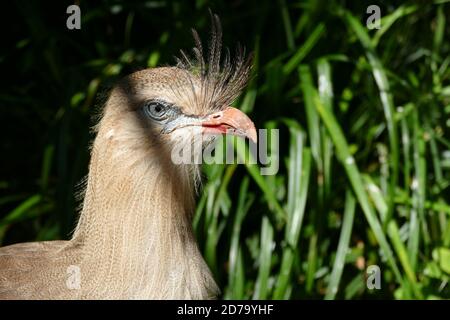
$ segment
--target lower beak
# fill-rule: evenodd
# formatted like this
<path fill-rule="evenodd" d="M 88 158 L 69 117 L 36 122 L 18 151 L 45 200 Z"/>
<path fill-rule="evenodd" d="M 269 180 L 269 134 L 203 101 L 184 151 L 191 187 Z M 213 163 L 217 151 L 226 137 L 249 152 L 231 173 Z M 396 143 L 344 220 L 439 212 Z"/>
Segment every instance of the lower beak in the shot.
<path fill-rule="evenodd" d="M 255 127 L 253 123 L 247 115 L 241 111 L 232 107 L 228 107 L 223 110 L 216 112 L 205 117 L 201 119 L 201 125 L 203 128 L 203 134 L 229 134 L 246 137 L 255 143 L 257 142 L 257 133 Z"/>

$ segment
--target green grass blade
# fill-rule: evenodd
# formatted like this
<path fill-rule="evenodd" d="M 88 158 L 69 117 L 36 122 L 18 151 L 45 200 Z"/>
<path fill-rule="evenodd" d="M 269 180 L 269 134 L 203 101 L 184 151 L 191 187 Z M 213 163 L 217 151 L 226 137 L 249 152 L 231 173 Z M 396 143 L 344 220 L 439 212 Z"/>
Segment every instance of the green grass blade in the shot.
<path fill-rule="evenodd" d="M 269 295 L 269 279 L 271 267 L 273 245 L 274 229 L 271 224 L 267 217 L 263 217 L 262 221 L 260 243 L 260 250 L 259 263 L 258 274 L 257 279 L 255 285 L 255 290 L 253 295 L 253 299 L 267 299 Z"/>
<path fill-rule="evenodd" d="M 345 262 L 345 257 L 346 257 L 349 246 L 353 225 L 355 209 L 356 205 L 356 201 L 354 197 L 351 192 L 347 192 L 346 197 L 344 214 L 340 236 L 335 260 L 333 266 L 332 272 L 330 277 L 330 281 L 327 288 L 327 292 L 325 296 L 325 300 L 331 300 L 335 299 L 337 293 Z"/>
<path fill-rule="evenodd" d="M 249 178 L 245 176 L 240 188 L 238 202 L 236 210 L 236 215 L 234 218 L 231 241 L 229 256 L 229 271 L 228 276 L 229 290 L 229 297 L 235 299 L 240 299 L 244 298 L 244 293 L 245 275 L 241 273 L 242 263 L 242 254 L 240 244 L 240 240 L 241 226 L 255 197 L 249 197 L 248 189 L 249 183 Z"/>
<path fill-rule="evenodd" d="M 387 230 L 395 251 L 397 254 L 407 277 L 417 298 L 424 298 L 418 287 L 416 278 L 413 266 L 410 260 L 411 255 L 416 253 L 409 251 L 407 251 L 401 239 L 399 229 L 395 220 L 391 220 L 388 224 Z M 387 205 L 379 188 L 368 175 L 364 175 L 363 178 L 366 184 L 366 188 L 377 209 L 382 217 L 386 215 L 388 210 Z"/>
<path fill-rule="evenodd" d="M 306 56 L 312 49 L 317 43 L 320 38 L 321 38 L 325 31 L 325 27 L 323 23 L 322 23 L 317 26 L 304 43 L 291 58 L 283 67 L 283 72 L 286 76 L 293 72 Z"/>
<path fill-rule="evenodd" d="M 289 14 L 289 10 L 286 4 L 286 0 L 278 0 L 280 4 L 281 13 L 287 41 L 288 49 L 290 50 L 294 49 L 295 45 L 295 42 L 293 34 L 292 26 Z"/>
<path fill-rule="evenodd" d="M 2 219 L 0 221 L 0 226 L 1 226 L 15 222 L 25 219 L 29 217 L 29 213 L 28 215 L 30 209 L 38 204 L 42 201 L 42 196 L 38 194 L 30 197 L 25 200 L 9 213 Z"/>
<path fill-rule="evenodd" d="M 373 45 L 375 48 L 378 44 L 381 38 L 391 27 L 395 22 L 401 18 L 411 14 L 415 12 L 419 8 L 414 5 L 408 6 L 402 5 L 395 10 L 391 13 L 382 16 L 380 23 L 381 27 L 375 34 L 372 40 Z"/>

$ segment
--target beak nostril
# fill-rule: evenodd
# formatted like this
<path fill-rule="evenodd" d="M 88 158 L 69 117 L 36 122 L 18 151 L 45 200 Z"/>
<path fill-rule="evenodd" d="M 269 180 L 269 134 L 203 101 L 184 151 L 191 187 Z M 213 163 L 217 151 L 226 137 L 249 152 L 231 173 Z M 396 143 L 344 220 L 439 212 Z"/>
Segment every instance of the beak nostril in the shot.
<path fill-rule="evenodd" d="M 219 114 L 217 114 L 213 116 L 213 119 L 217 119 L 221 117 L 221 115 Z"/>

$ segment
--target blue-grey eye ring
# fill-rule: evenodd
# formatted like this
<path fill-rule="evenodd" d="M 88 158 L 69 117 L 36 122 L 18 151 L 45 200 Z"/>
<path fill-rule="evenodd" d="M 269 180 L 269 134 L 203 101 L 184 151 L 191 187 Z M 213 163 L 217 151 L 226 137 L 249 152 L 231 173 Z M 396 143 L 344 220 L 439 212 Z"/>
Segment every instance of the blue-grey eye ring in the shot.
<path fill-rule="evenodd" d="M 155 100 L 151 100 L 146 102 L 143 109 L 144 109 L 144 113 L 149 117 L 153 119 L 158 121 L 163 120 L 167 118 L 169 113 L 168 112 L 170 108 L 170 105 L 164 102 Z"/>

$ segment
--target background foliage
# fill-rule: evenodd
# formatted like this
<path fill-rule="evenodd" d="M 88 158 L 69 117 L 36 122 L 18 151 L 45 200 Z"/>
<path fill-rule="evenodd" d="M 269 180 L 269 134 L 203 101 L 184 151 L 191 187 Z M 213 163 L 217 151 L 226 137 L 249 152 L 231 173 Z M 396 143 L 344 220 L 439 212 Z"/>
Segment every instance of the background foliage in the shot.
<path fill-rule="evenodd" d="M 216 165 L 204 168 L 206 178 L 194 222 L 200 246 L 223 291 L 223 298 L 316 298 L 320 299 L 389 298 L 450 298 L 449 280 L 450 272 L 450 70 L 450 5 L 449 1 L 308 1 L 269 0 L 229 1 L 132 1 L 80 1 L 83 29 L 70 31 L 65 27 L 67 2 L 18 1 L 3 11 L 0 59 L 4 83 L 0 87 L 0 126 L 2 133 L 0 179 L 0 241 L 3 246 L 14 242 L 68 238 L 76 220 L 74 194 L 77 183 L 87 172 L 91 120 L 108 89 L 119 78 L 141 68 L 174 63 L 173 55 L 193 45 L 189 29 L 194 26 L 206 40 L 209 26 L 208 7 L 221 16 L 224 32 L 224 44 L 233 48 L 238 41 L 255 53 L 254 78 L 237 104 L 251 116 L 258 128 L 280 128 L 280 172 L 274 176 L 261 176 L 256 165 Z M 378 4 L 383 14 L 381 29 L 369 31 L 365 26 L 368 4 Z M 381 268 L 381 290 L 368 290 L 366 286 L 366 267 L 375 264 Z M 244 153 L 242 140 L 238 149 Z"/>

